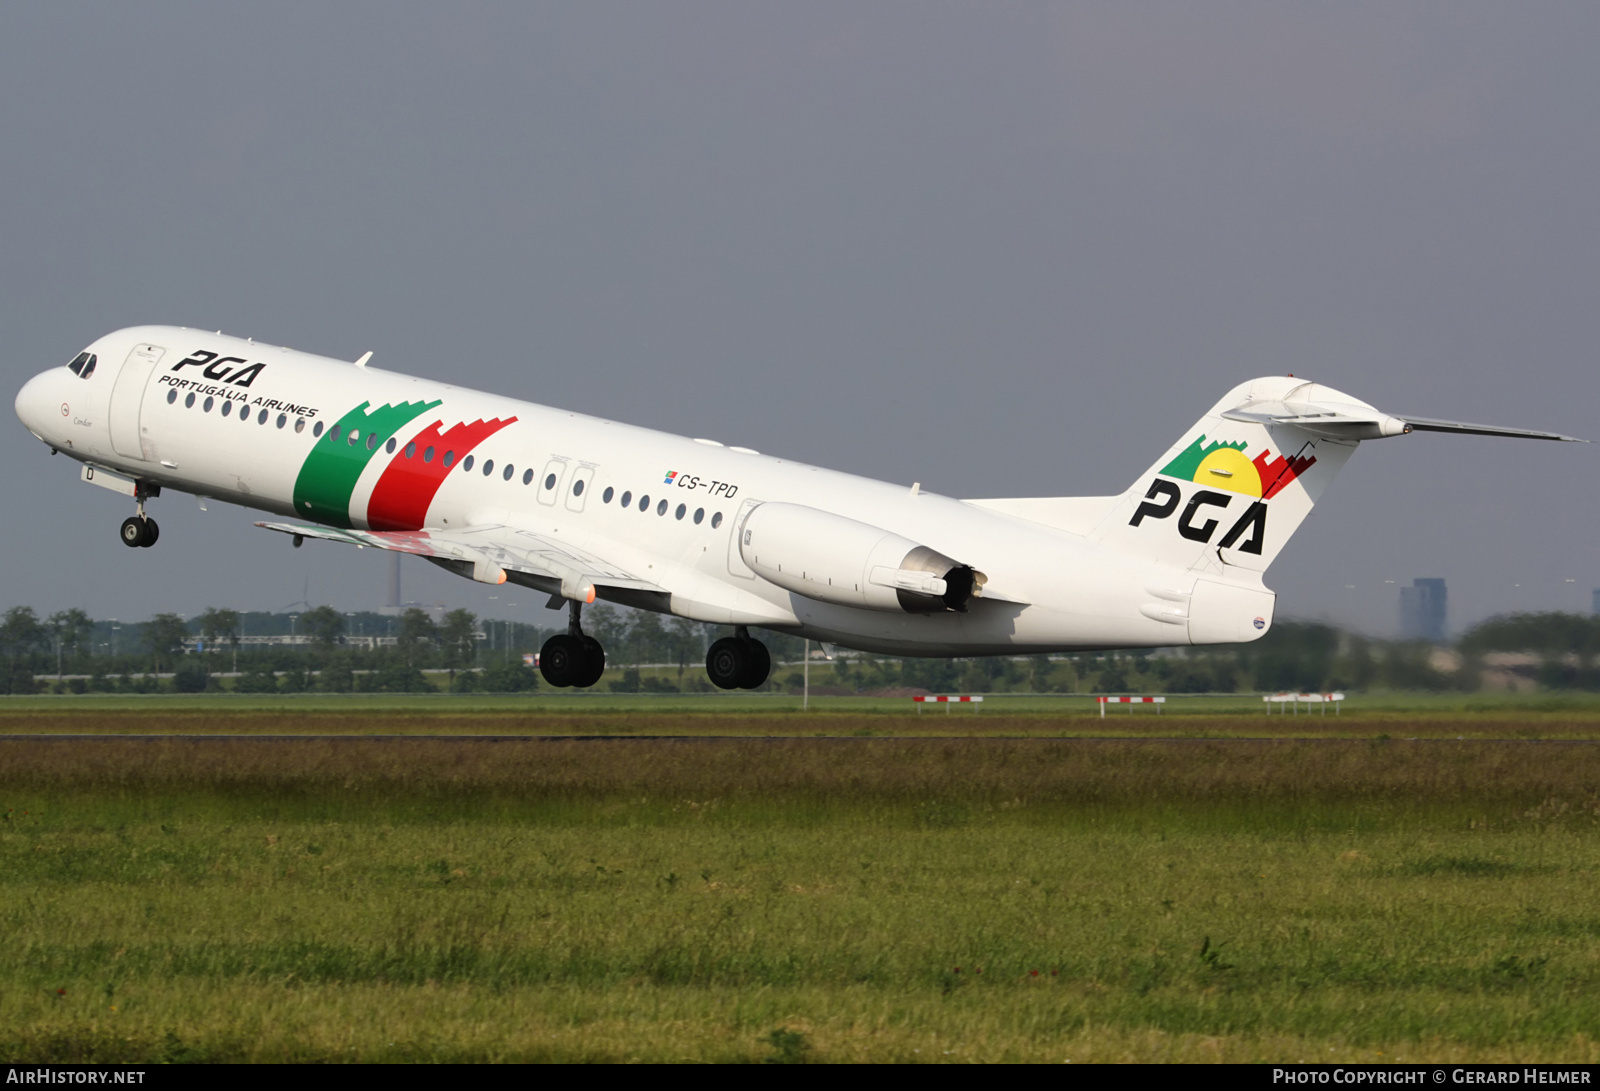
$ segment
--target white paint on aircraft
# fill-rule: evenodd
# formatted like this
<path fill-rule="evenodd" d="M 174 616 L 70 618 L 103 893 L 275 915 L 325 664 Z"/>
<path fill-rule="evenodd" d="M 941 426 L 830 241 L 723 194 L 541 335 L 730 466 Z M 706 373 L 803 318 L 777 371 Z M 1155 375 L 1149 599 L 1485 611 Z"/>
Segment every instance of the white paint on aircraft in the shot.
<path fill-rule="evenodd" d="M 122 526 L 126 545 L 150 545 L 157 531 L 144 502 L 169 489 L 249 506 L 295 522 L 263 521 L 274 532 L 414 554 L 480 583 L 515 582 L 577 605 L 603 599 L 723 625 L 764 627 L 833 645 L 912 656 L 990 655 L 1248 641 L 1268 631 L 1276 603 L 1262 576 L 1359 442 L 1423 430 L 1570 440 L 1551 433 L 1388 415 L 1344 393 L 1294 377 L 1260 377 L 1232 389 L 1119 496 L 963 500 L 792 462 L 754 451 L 620 424 L 368 367 L 371 352 L 352 364 L 212 333 L 172 327 L 138 327 L 106 335 L 72 362 L 30 379 L 16 398 L 16 413 L 35 437 L 84 464 L 83 479 L 135 497 L 139 511 Z M 720 686 L 766 677 L 765 650 L 741 631 L 715 647 L 707 665 Z M 582 685 L 604 656 L 581 632 L 575 610 L 568 642 L 541 657 Z"/>

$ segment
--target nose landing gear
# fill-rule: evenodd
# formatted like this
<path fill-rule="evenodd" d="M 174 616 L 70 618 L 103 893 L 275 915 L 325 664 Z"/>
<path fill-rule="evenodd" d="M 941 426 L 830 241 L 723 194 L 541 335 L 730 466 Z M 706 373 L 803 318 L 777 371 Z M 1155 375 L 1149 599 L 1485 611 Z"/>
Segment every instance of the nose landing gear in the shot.
<path fill-rule="evenodd" d="M 147 498 L 159 495 L 159 488 L 152 486 L 147 487 L 141 482 L 135 484 L 135 496 L 137 503 L 137 514 L 124 520 L 120 528 L 120 537 L 123 543 L 130 547 L 142 547 L 147 548 L 155 544 L 159 536 L 159 528 L 155 520 L 145 514 L 144 506 Z"/>
<path fill-rule="evenodd" d="M 550 685 L 560 688 L 572 687 L 587 688 L 597 684 L 605 669 L 605 653 L 601 643 L 581 632 L 581 602 L 571 601 L 569 605 L 569 619 L 568 632 L 549 638 L 541 648 L 539 664 L 541 674 Z"/>
<path fill-rule="evenodd" d="M 147 517 L 134 516 L 124 520 L 121 525 L 120 536 L 123 543 L 130 547 L 148 547 L 154 544 L 159 536 L 159 527 L 155 520 Z"/>
<path fill-rule="evenodd" d="M 735 636 L 722 638 L 712 644 L 707 654 L 707 672 L 712 683 L 722 689 L 755 689 L 765 683 L 770 673 L 771 663 L 769 652 L 763 643 L 751 637 L 745 627 L 739 625 L 735 630 Z"/>

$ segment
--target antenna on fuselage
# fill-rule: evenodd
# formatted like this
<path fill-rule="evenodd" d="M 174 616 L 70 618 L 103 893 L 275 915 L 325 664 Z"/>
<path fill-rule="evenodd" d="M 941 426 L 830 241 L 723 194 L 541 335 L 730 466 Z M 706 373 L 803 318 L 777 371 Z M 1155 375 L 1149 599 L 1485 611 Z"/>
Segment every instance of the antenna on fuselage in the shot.
<path fill-rule="evenodd" d="M 369 350 L 360 357 L 354 362 L 354 366 L 361 368 L 366 368 L 373 355 L 373 351 Z"/>

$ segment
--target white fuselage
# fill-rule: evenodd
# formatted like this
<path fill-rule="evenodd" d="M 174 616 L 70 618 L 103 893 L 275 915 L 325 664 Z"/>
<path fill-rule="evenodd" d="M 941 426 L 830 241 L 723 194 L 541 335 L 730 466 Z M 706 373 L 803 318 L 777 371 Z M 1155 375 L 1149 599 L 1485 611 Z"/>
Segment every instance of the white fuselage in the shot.
<path fill-rule="evenodd" d="M 1154 617 L 1149 606 L 1194 588 L 1195 573 L 1073 532 L 964 501 L 773 457 L 295 351 L 187 329 L 152 326 L 118 331 L 88 346 L 98 365 L 87 380 L 60 367 L 34 377 L 17 397 L 17 412 L 32 433 L 64 455 L 151 486 L 197 494 L 300 519 L 364 529 L 509 527 L 549 536 L 665 589 L 670 612 L 702 622 L 759 626 L 867 650 L 908 655 L 971 655 L 1189 643 L 1188 626 Z M 754 573 L 734 537 L 745 513 L 761 501 L 801 505 L 892 532 L 983 572 L 988 584 L 966 612 L 909 613 L 838 605 L 786 590 Z M 373 439 L 352 411 L 399 405 L 426 407 Z M 332 426 L 350 420 L 337 441 L 329 439 Z"/>

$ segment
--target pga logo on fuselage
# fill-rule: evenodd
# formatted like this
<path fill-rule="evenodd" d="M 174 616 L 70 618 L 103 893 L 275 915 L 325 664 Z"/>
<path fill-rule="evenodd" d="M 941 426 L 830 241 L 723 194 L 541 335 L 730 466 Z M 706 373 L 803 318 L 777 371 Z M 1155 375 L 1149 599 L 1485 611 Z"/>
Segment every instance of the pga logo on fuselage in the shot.
<path fill-rule="evenodd" d="M 1209 544 L 1224 520 L 1212 515 L 1222 516 L 1238 494 L 1199 489 L 1191 495 L 1178 518 L 1177 531 L 1183 538 L 1203 544 Z M 1267 511 L 1265 500 L 1254 499 L 1234 521 L 1218 543 L 1218 548 L 1237 548 L 1240 552 L 1260 555 L 1263 550 Z M 1184 497 L 1177 483 L 1156 477 L 1129 523 L 1136 528 L 1146 519 L 1164 520 L 1173 517 Z"/>
<path fill-rule="evenodd" d="M 251 386 L 255 378 L 265 367 L 264 363 L 248 363 L 243 357 L 219 357 L 217 353 L 198 349 L 188 357 L 175 364 L 169 371 L 176 372 L 187 366 L 199 366 L 204 368 L 202 373 L 205 378 L 230 385 L 235 385 L 247 388 Z"/>

